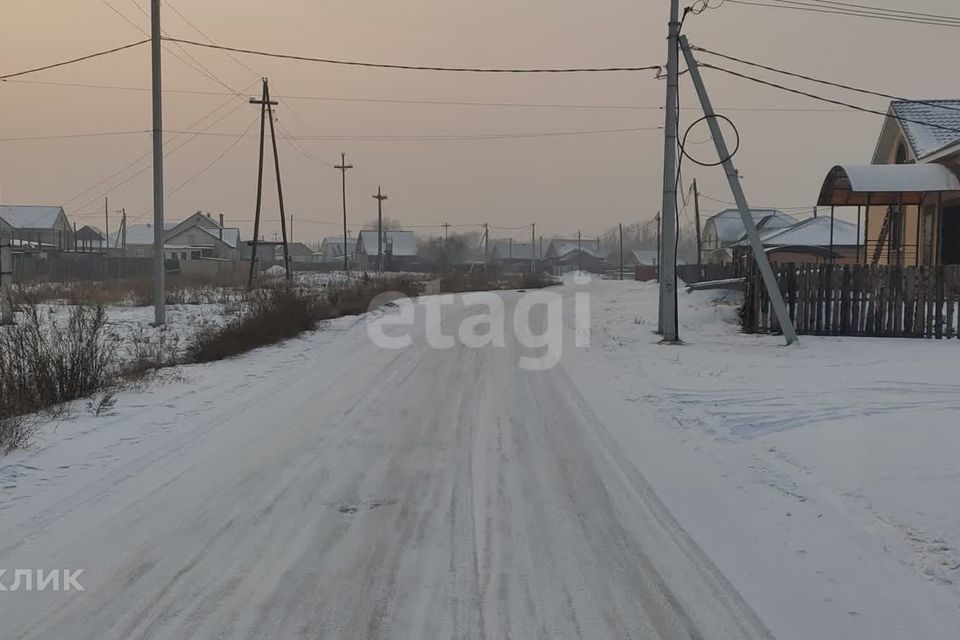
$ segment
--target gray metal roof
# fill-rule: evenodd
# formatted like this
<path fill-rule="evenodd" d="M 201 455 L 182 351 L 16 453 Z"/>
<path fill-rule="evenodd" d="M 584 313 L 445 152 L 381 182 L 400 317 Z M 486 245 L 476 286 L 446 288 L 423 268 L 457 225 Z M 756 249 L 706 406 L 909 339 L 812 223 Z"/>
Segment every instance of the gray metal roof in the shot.
<path fill-rule="evenodd" d="M 57 219 L 63 212 L 63 208 L 59 206 L 8 205 L 0 205 L 0 217 L 15 229 L 52 229 Z"/>
<path fill-rule="evenodd" d="M 898 118 L 903 118 L 899 122 L 917 158 L 921 160 L 944 149 L 960 144 L 960 100 L 929 100 L 924 102 L 906 101 L 893 101 L 890 106 L 890 112 Z"/>
<path fill-rule="evenodd" d="M 717 238 L 721 246 L 728 246 L 736 243 L 744 237 L 746 230 L 739 209 L 727 209 L 709 218 L 706 224 L 715 228 Z M 775 209 L 752 209 L 751 213 L 755 223 L 760 227 L 767 229 L 784 228 L 797 223 L 796 219 Z"/>

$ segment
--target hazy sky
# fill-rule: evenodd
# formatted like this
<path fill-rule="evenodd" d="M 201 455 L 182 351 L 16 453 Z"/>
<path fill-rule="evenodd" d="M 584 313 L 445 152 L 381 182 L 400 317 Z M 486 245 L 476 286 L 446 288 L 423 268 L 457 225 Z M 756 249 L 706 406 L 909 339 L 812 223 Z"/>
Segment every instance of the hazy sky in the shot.
<path fill-rule="evenodd" d="M 283 140 L 280 150 L 287 210 L 296 217 L 296 239 L 311 242 L 338 229 L 320 222 L 340 220 L 340 173 L 331 168 L 343 150 L 357 169 L 348 173 L 348 207 L 354 229 L 375 217 L 377 185 L 389 195 L 384 212 L 410 225 L 489 223 L 507 228 L 536 223 L 540 234 L 598 233 L 613 225 L 652 218 L 660 206 L 662 130 L 597 135 L 473 141 L 302 140 L 303 151 Z M 664 61 L 668 0 L 350 0 L 170 0 L 177 9 L 219 44 L 343 59 L 428 65 L 556 67 L 659 64 Z M 664 85 L 652 73 L 543 76 L 495 76 L 359 69 L 237 55 L 254 73 L 221 52 L 189 48 L 188 52 L 228 86 L 246 95 L 258 94 L 258 75 L 268 76 L 281 101 L 277 114 L 283 129 L 297 135 L 376 136 L 502 134 L 656 127 L 663 124 Z M 731 3 L 687 20 L 684 32 L 701 46 L 811 74 L 915 98 L 958 97 L 954 54 L 958 35 L 954 29 L 748 7 Z M 736 160 L 752 205 L 788 207 L 813 206 L 826 171 L 837 162 L 869 162 L 882 118 L 835 108 L 706 70 L 706 80 L 719 109 L 768 107 L 811 108 L 815 111 L 727 111 L 741 131 L 743 146 Z M 172 55 L 189 60 L 184 52 L 169 44 L 164 71 L 165 89 L 205 91 L 215 95 L 166 94 L 164 128 L 182 131 L 223 102 L 229 103 L 203 125 L 227 115 L 209 130 L 233 135 L 196 138 L 166 159 L 167 217 L 176 221 L 197 210 L 221 213 L 248 233 L 254 210 L 257 138 L 236 138 L 258 120 L 256 109 Z M 103 193 L 109 192 L 111 210 L 125 207 L 131 223 L 148 221 L 152 195 L 149 169 L 120 187 L 116 185 L 136 171 L 127 171 L 81 198 L 70 199 L 149 151 L 149 134 L 0 144 L 3 204 L 65 204 L 72 219 L 102 226 Z M 0 84 L 0 138 L 149 129 L 151 95 L 144 91 L 55 86 L 35 82 L 74 83 L 148 88 L 149 48 L 142 48 Z M 4 0 L 0 12 L 0 75 L 142 39 L 142 33 L 111 10 L 106 0 Z M 292 96 L 630 106 L 636 109 L 458 106 L 296 99 Z M 730 200 L 721 171 L 686 166 L 685 177 L 697 177 L 705 195 Z M 107 0 L 134 23 L 147 30 L 147 0 Z M 264 215 L 267 236 L 278 228 L 272 165 L 268 163 Z M 883 110 L 884 101 L 789 80 L 789 84 Z M 165 5 L 164 28 L 171 36 L 204 39 Z M 953 13 L 955 0 L 924 0 L 909 5 L 911 10 Z M 176 193 L 171 192 L 237 142 L 226 156 Z M 688 78 L 682 78 L 684 106 L 695 107 Z M 691 145 L 693 153 L 710 159 L 709 146 Z M 693 143 L 708 139 L 704 128 L 690 135 Z M 723 206 L 705 199 L 704 216 Z M 902 7 L 891 0 L 872 0 L 873 4 Z M 699 114 L 684 110 L 688 122 Z"/>

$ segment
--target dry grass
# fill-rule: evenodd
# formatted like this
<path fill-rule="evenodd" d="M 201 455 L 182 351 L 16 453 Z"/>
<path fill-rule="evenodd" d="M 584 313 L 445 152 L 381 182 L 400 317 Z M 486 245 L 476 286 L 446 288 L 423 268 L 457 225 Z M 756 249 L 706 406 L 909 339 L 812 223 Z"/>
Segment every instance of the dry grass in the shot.
<path fill-rule="evenodd" d="M 151 279 L 129 279 L 123 280 L 63 282 L 39 282 L 21 286 L 15 292 L 14 303 L 19 305 L 41 303 L 57 303 L 73 305 L 132 306 L 148 306 L 153 304 L 153 284 Z M 239 276 L 222 276 L 215 279 L 176 275 L 166 278 L 166 304 L 226 304 L 243 296 L 245 279 Z"/>
<path fill-rule="evenodd" d="M 26 307 L 17 325 L 0 327 L 0 450 L 6 451 L 25 444 L 30 434 L 28 414 L 52 409 L 73 400 L 85 397 L 114 383 L 117 371 L 119 336 L 110 329 L 102 307 L 78 307 L 72 310 L 65 323 L 59 323 L 44 315 L 37 305 Z"/>
<path fill-rule="evenodd" d="M 468 274 L 449 274 L 441 277 L 440 290 L 444 293 L 455 293 L 496 290 L 531 289 L 545 288 L 556 284 L 555 280 L 547 274 L 539 272 L 496 276 L 480 272 Z"/>

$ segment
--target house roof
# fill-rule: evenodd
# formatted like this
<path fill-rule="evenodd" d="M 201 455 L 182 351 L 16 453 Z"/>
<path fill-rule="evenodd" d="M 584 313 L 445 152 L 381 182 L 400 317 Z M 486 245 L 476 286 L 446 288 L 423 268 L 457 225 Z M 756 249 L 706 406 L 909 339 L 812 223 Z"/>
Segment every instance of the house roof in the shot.
<path fill-rule="evenodd" d="M 529 260 L 536 257 L 536 246 L 532 243 L 512 242 L 509 240 L 492 240 L 490 252 L 491 258 L 505 260 L 503 259 Z"/>
<path fill-rule="evenodd" d="M 708 219 L 706 225 L 712 225 L 715 229 L 717 237 L 721 245 L 735 244 L 745 236 L 746 230 L 739 209 L 726 209 Z M 787 227 L 797 223 L 796 219 L 775 209 L 752 209 L 751 214 L 758 229 L 774 229 Z"/>
<path fill-rule="evenodd" d="M 409 257 L 418 255 L 416 237 L 412 231 L 384 231 L 383 250 L 386 254 L 388 244 L 392 244 L 392 255 L 399 257 L 404 256 Z M 377 240 L 377 230 L 360 231 L 357 242 L 358 248 L 368 255 L 376 255 L 378 251 Z"/>
<path fill-rule="evenodd" d="M 890 105 L 889 114 L 896 117 L 917 159 L 922 160 L 947 148 L 960 144 L 960 100 L 893 101 Z"/>
<path fill-rule="evenodd" d="M 0 217 L 15 229 L 52 229 L 58 218 L 63 212 L 63 208 L 59 206 L 11 205 L 0 205 Z"/>
<path fill-rule="evenodd" d="M 154 226 L 151 224 L 141 224 L 137 225 L 128 225 L 126 232 L 126 243 L 128 246 L 133 245 L 153 245 L 154 241 Z M 121 246 L 123 240 L 119 231 L 110 234 L 110 244 L 114 246 Z M 176 227 L 178 223 L 168 222 L 163 225 L 166 232 Z"/>
<path fill-rule="evenodd" d="M 630 253 L 637 265 L 652 266 L 657 265 L 659 260 L 658 252 L 655 250 L 649 250 L 635 249 L 630 251 Z"/>
<path fill-rule="evenodd" d="M 221 240 L 231 248 L 235 248 L 238 246 L 240 239 L 240 230 L 237 228 L 211 228 L 199 224 L 195 227 L 207 233 L 214 238 Z"/>
<path fill-rule="evenodd" d="M 301 242 L 288 242 L 288 251 L 290 256 L 311 256 L 315 253 L 307 245 Z M 282 256 L 283 250 L 282 243 L 277 249 L 277 254 Z"/>
<path fill-rule="evenodd" d="M 873 164 L 869 165 L 839 165 L 832 168 L 824 181 L 818 202 L 822 206 L 857 206 L 867 204 L 868 196 L 871 204 L 880 205 L 901 203 L 906 204 L 919 204 L 927 193 L 951 192 L 960 191 L 960 181 L 952 171 L 943 165 L 935 164 Z"/>
<path fill-rule="evenodd" d="M 831 220 L 829 216 L 808 219 L 786 228 L 780 229 L 764 235 L 762 239 L 764 247 L 829 247 L 831 243 Z M 862 242 L 862 230 L 858 231 L 857 225 L 838 219 L 833 219 L 833 246 L 859 246 Z M 749 246 L 749 242 L 744 240 L 737 244 L 743 246 Z"/>
<path fill-rule="evenodd" d="M 95 226 L 90 225 L 86 225 L 77 231 L 77 238 L 80 240 L 102 240 L 106 238 L 102 230 Z"/>

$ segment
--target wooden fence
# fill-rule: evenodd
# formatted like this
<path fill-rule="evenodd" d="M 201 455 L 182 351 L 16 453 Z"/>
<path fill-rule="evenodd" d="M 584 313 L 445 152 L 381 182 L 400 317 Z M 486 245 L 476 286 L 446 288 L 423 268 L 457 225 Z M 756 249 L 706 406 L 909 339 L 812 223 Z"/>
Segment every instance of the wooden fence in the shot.
<path fill-rule="evenodd" d="M 946 339 L 957 337 L 960 318 L 960 266 L 908 267 L 857 265 L 833 266 L 829 265 L 785 263 L 773 266 L 797 334 L 839 336 L 903 337 Z M 756 263 L 752 263 L 746 270 L 744 304 L 741 310 L 741 318 L 744 330 L 753 333 L 780 332 L 779 327 Z"/>

